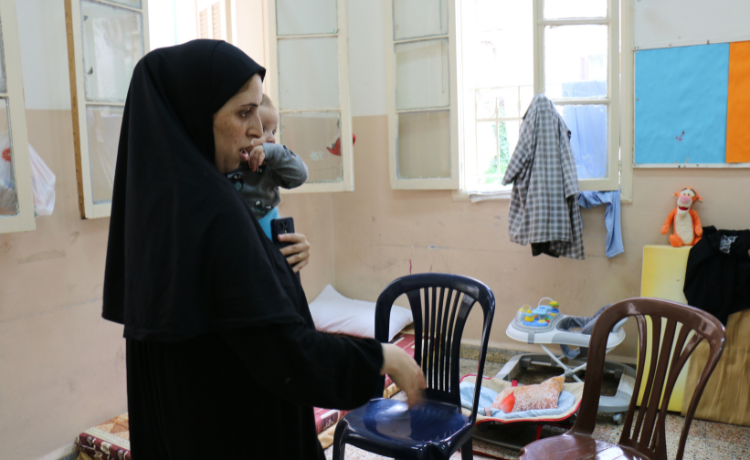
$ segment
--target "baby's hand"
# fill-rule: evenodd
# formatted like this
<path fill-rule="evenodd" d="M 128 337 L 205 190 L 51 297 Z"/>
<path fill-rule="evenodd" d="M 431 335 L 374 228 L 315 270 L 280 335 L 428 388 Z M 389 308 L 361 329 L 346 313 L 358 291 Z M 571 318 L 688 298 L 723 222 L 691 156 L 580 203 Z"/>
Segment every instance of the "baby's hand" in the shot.
<path fill-rule="evenodd" d="M 265 153 L 263 145 L 259 145 L 254 147 L 250 153 L 248 162 L 249 166 L 252 171 L 257 172 L 260 167 L 264 162 L 265 158 Z"/>

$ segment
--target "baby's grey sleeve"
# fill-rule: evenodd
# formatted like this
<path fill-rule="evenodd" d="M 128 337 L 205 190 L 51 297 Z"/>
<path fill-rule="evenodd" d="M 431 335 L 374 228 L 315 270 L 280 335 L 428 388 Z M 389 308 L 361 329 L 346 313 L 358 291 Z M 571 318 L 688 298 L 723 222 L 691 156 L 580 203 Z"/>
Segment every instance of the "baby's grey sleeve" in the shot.
<path fill-rule="evenodd" d="M 266 157 L 265 162 L 270 167 L 273 180 L 276 185 L 285 188 L 294 188 L 303 184 L 308 179 L 308 169 L 306 164 L 296 155 L 283 145 L 267 143 L 263 143 Z"/>

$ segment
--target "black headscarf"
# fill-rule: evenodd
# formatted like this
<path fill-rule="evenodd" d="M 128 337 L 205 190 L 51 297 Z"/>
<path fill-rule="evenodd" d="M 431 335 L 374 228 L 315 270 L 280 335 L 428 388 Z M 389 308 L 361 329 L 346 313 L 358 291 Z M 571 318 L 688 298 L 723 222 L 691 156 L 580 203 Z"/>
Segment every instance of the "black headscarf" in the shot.
<path fill-rule="evenodd" d="M 134 71 L 125 106 L 118 151 L 104 283 L 103 317 L 125 325 L 124 337 L 142 340 L 179 341 L 217 330 L 310 320 L 300 315 L 300 304 L 306 301 L 295 276 L 279 251 L 267 240 L 252 213 L 233 186 L 214 164 L 213 115 L 254 75 L 265 76 L 265 70 L 239 49 L 223 41 L 195 40 L 182 45 L 152 51 L 139 62 Z"/>

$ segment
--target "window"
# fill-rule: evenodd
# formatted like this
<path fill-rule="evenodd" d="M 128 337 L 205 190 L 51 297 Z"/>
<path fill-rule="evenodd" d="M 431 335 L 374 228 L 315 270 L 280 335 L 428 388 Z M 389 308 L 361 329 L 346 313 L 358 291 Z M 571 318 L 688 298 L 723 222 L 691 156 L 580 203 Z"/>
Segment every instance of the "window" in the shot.
<path fill-rule="evenodd" d="M 197 37 L 209 39 L 224 40 L 230 43 L 236 43 L 233 33 L 236 29 L 233 25 L 232 15 L 233 17 L 232 6 L 233 2 L 230 0 L 196 0 L 197 26 Z"/>
<path fill-rule="evenodd" d="M 462 130 L 463 188 L 473 194 L 491 194 L 511 189 L 501 184 L 511 156 L 516 147 L 522 118 L 534 95 L 534 53 L 533 0 L 516 1 L 510 0 L 461 0 L 461 38 L 463 118 Z"/>
<path fill-rule="evenodd" d="M 269 50 L 266 56 L 267 72 L 264 85 L 279 111 L 280 123 L 277 135 L 281 142 L 302 158 L 308 167 L 309 175 L 307 182 L 299 187 L 282 193 L 353 191 L 352 132 L 349 99 L 349 81 L 347 0 L 271 0 L 268 7 Z"/>
<path fill-rule="evenodd" d="M 580 187 L 585 190 L 617 190 L 619 186 L 619 60 L 619 0 L 535 0 L 535 94 L 544 93 L 553 101 L 572 133 L 571 146 L 575 157 Z"/>
<path fill-rule="evenodd" d="M 31 174 L 28 146 L 18 32 L 14 0 L 0 0 L 0 148 L 1 152 L 0 157 L 0 233 L 26 231 L 35 229 Z"/>
<path fill-rule="evenodd" d="M 553 101 L 572 133 L 571 144 L 577 165 L 580 189 L 585 190 L 616 190 L 622 185 L 623 199 L 629 200 L 632 170 L 619 165 L 632 165 L 632 0 L 622 0 L 623 24 L 627 25 L 620 36 L 620 0 L 459 0 L 460 18 L 461 124 L 462 135 L 461 150 L 461 190 L 468 195 L 507 196 L 511 188 L 500 184 L 517 142 L 521 120 L 534 94 L 544 93 Z M 620 46 L 629 51 L 620 56 Z M 624 72 L 620 72 L 621 59 Z"/>
<path fill-rule="evenodd" d="M 125 102 L 133 70 L 138 61 L 145 55 L 149 48 L 147 0 L 65 0 L 74 135 L 79 192 L 79 203 L 83 217 L 88 218 L 106 217 L 110 215 L 112 194 L 120 130 Z"/>
<path fill-rule="evenodd" d="M 389 143 L 390 181 L 392 189 L 455 189 L 459 187 L 458 166 L 458 112 L 455 24 L 456 0 L 394 0 L 386 2 L 386 42 Z"/>

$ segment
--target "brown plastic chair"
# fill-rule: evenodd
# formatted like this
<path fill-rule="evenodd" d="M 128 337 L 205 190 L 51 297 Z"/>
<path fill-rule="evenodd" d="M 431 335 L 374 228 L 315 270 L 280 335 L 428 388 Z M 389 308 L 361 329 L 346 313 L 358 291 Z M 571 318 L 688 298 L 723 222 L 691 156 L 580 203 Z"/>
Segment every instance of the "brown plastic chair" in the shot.
<path fill-rule="evenodd" d="M 521 451 L 519 460 L 555 459 L 560 460 L 594 459 L 642 459 L 655 460 L 668 459 L 665 435 L 665 419 L 669 399 L 680 371 L 701 340 L 705 339 L 710 347 L 710 356 L 699 380 L 687 411 L 675 460 L 681 460 L 693 416 L 705 386 L 723 351 L 726 341 L 724 326 L 712 315 L 692 307 L 668 301 L 648 298 L 635 298 L 619 302 L 606 309 L 598 318 L 592 334 L 583 395 L 578 417 L 573 427 L 565 434 L 540 440 L 528 445 Z M 621 319 L 630 316 L 636 317 L 640 337 L 638 367 L 633 394 L 618 445 L 613 445 L 593 439 L 603 374 L 607 337 L 614 325 Z M 648 338 L 646 317 L 650 317 L 652 325 L 651 342 L 651 356 L 648 378 L 643 379 Z M 645 384 L 645 391 L 634 428 L 633 423 L 638 395 Z M 678 323 L 682 324 L 672 353 L 672 348 Z M 662 319 L 667 319 L 660 349 Z M 694 331 L 689 340 L 687 335 Z M 659 411 L 660 401 L 664 401 Z"/>

